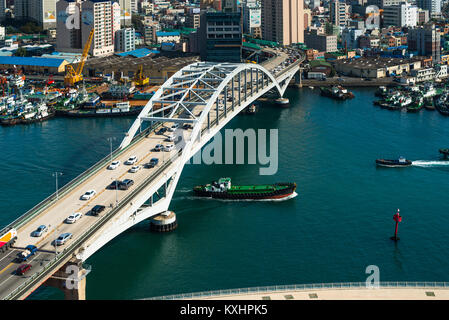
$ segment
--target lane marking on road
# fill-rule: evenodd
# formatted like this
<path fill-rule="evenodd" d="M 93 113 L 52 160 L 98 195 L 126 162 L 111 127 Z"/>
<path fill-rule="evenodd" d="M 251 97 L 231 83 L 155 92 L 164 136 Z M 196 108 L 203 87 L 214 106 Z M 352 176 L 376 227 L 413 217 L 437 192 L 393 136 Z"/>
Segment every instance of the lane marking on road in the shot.
<path fill-rule="evenodd" d="M 9 268 L 12 267 L 10 266 L 14 264 L 14 262 L 12 262 L 5 267 L 5 268 L 0 271 L 0 275 L 1 274 Z"/>

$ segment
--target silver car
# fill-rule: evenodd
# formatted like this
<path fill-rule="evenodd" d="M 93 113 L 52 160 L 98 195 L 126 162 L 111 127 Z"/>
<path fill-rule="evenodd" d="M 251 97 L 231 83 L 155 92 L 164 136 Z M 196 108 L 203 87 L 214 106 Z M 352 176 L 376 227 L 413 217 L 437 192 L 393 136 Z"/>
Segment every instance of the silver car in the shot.
<path fill-rule="evenodd" d="M 33 237 L 38 237 L 42 236 L 43 233 L 48 231 L 48 229 L 46 225 L 40 225 L 32 234 Z"/>
<path fill-rule="evenodd" d="M 67 242 L 66 241 L 72 238 L 72 234 L 70 233 L 62 233 L 55 241 L 56 246 L 63 245 Z"/>

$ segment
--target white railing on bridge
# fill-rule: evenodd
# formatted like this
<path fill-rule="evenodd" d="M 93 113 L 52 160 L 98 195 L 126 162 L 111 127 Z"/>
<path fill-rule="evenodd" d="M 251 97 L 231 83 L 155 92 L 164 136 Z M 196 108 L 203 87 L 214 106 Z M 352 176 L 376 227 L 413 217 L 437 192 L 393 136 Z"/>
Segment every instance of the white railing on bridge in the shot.
<path fill-rule="evenodd" d="M 282 292 L 318 290 L 341 289 L 367 289 L 374 290 L 377 288 L 372 288 L 367 286 L 366 282 L 348 282 L 346 283 L 329 283 L 307 284 L 285 285 L 271 286 L 255 287 L 219 290 L 180 294 L 161 296 L 142 299 L 145 300 L 174 300 L 191 299 L 209 297 L 213 297 L 239 295 Z M 449 282 L 379 282 L 379 289 L 394 288 L 406 288 L 415 289 L 419 288 L 438 289 L 449 289 Z"/>

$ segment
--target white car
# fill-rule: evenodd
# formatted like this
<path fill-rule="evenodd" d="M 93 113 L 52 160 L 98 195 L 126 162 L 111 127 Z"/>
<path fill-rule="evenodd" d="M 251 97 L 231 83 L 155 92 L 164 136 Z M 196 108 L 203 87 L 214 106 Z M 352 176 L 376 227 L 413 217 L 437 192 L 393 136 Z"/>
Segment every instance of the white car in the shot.
<path fill-rule="evenodd" d="M 176 135 L 174 134 L 172 134 L 168 136 L 166 140 L 170 142 L 174 142 L 175 141 Z"/>
<path fill-rule="evenodd" d="M 113 161 L 108 167 L 108 169 L 113 170 L 114 170 L 119 167 L 120 163 L 120 161 Z"/>
<path fill-rule="evenodd" d="M 70 216 L 66 218 L 66 223 L 71 224 L 72 224 L 79 220 L 82 216 L 82 214 L 78 212 L 76 212 L 70 215 Z"/>
<path fill-rule="evenodd" d="M 164 151 L 167 152 L 169 152 L 173 150 L 174 149 L 174 145 L 172 144 L 168 144 L 170 145 L 166 145 L 164 148 Z"/>
<path fill-rule="evenodd" d="M 88 200 L 92 198 L 96 193 L 96 191 L 94 190 L 89 190 L 88 192 L 87 190 L 85 194 L 81 196 L 81 200 Z"/>
<path fill-rule="evenodd" d="M 130 165 L 132 165 L 136 163 L 137 161 L 137 157 L 135 156 L 130 157 L 128 160 L 127 160 L 125 164 Z"/>
<path fill-rule="evenodd" d="M 179 128 L 179 124 L 175 124 L 173 125 L 169 128 L 169 132 L 170 131 L 172 132 L 177 131 L 175 130 Z"/>
<path fill-rule="evenodd" d="M 135 173 L 141 169 L 141 166 L 139 165 L 135 166 L 133 166 L 129 171 L 129 172 L 134 173 Z"/>

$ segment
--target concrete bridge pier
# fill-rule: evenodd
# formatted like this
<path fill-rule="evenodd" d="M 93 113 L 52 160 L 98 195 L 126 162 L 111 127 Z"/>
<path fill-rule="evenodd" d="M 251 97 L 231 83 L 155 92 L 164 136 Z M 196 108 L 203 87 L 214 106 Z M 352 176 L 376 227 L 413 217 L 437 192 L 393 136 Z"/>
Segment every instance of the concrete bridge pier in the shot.
<path fill-rule="evenodd" d="M 44 284 L 44 285 L 52 287 L 57 288 L 63 292 L 65 296 L 65 300 L 86 300 L 86 275 L 91 271 L 84 268 L 83 265 L 82 260 L 77 259 L 73 259 L 68 262 L 48 279 Z"/>

